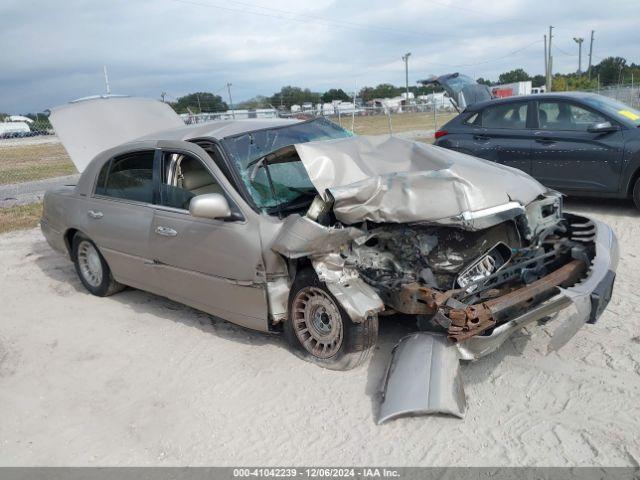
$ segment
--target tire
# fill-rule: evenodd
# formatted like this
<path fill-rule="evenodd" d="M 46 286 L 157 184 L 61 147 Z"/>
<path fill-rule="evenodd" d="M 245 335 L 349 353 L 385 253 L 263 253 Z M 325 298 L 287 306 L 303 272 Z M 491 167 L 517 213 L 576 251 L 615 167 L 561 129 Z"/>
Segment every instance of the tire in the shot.
<path fill-rule="evenodd" d="M 88 291 L 94 295 L 101 297 L 109 296 L 122 290 L 126 287 L 118 282 L 113 278 L 110 268 L 94 243 L 88 237 L 78 232 L 73 238 L 72 247 L 72 257 L 77 275 L 84 286 Z"/>
<path fill-rule="evenodd" d="M 312 270 L 306 269 L 298 273 L 290 291 L 288 307 L 289 315 L 284 325 L 284 334 L 292 350 L 298 357 L 327 369 L 336 370 L 349 370 L 365 363 L 373 352 L 378 337 L 378 316 L 374 315 L 359 323 L 353 322 L 331 293 Z"/>
<path fill-rule="evenodd" d="M 635 183 L 634 185 L 633 192 L 633 200 L 635 205 L 637 209 L 640 209 L 640 178 L 638 178 Z"/>

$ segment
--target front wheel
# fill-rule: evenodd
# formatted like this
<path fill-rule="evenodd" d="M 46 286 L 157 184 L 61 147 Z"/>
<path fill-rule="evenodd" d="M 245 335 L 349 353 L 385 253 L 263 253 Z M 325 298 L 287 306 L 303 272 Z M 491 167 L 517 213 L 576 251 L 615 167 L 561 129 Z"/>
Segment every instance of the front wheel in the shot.
<path fill-rule="evenodd" d="M 376 315 L 370 317 L 359 323 L 353 322 L 326 287 L 312 270 L 304 270 L 297 275 L 291 290 L 289 300 L 289 316 L 284 326 L 284 333 L 294 353 L 303 359 L 332 370 L 349 370 L 366 362 L 372 354 L 378 336 L 378 319 Z"/>

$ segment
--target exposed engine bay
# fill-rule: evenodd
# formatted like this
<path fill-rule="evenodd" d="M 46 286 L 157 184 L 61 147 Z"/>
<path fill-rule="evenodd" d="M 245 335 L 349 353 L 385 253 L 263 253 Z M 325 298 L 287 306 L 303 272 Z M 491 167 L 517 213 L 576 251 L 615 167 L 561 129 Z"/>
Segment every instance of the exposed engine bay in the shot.
<path fill-rule="evenodd" d="M 376 292 L 384 304 L 385 312 L 416 315 L 420 330 L 445 331 L 451 341 L 460 341 L 482 333 L 556 294 L 558 288 L 575 284 L 586 270 L 594 254 L 593 239 L 595 226 L 573 222 L 571 216 L 563 216 L 560 194 L 548 194 L 531 203 L 521 215 L 483 230 L 468 230 L 458 227 L 419 223 L 407 224 L 375 224 L 367 221 L 360 226 L 361 234 L 341 246 L 339 253 L 316 255 L 314 264 L 322 279 L 329 283 L 345 283 L 348 279 L 359 278 Z M 318 199 L 309 210 L 308 215 L 323 223 L 331 222 L 330 208 Z M 333 229 L 342 227 L 334 222 Z"/>

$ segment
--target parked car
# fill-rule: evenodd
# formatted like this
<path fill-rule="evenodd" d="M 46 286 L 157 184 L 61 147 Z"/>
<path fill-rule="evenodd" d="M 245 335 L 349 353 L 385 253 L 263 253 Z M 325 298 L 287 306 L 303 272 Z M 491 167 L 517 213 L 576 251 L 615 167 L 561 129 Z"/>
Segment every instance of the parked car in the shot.
<path fill-rule="evenodd" d="M 94 295 L 108 296 L 130 286 L 156 293 L 246 327 L 267 332 L 282 332 L 298 356 L 330 369 L 349 369 L 366 361 L 377 340 L 379 314 L 399 312 L 416 318 L 416 334 L 400 343 L 392 360 L 381 419 L 415 411 L 443 411 L 461 415 L 464 407 L 457 359 L 477 359 L 498 348 L 515 330 L 573 306 L 574 315 L 559 319 L 561 335 L 552 339 L 557 349 L 586 322 L 595 322 L 610 300 L 618 258 L 617 243 L 610 227 L 598 221 L 562 211 L 561 196 L 520 171 L 434 146 L 389 137 L 358 137 L 323 118 L 304 121 L 278 119 L 223 121 L 184 126 L 168 105 L 149 100 L 104 97 L 54 108 L 49 118 L 81 174 L 78 184 L 46 192 L 41 227 L 49 245 L 69 256 L 83 285 Z"/>
<path fill-rule="evenodd" d="M 436 132 L 436 145 L 517 168 L 531 175 L 545 185 L 568 195 L 623 198 L 631 198 L 640 209 L 640 111 L 610 98 L 594 94 L 572 92 L 568 93 L 550 93 L 491 100 L 470 104 L 457 116 Z"/>

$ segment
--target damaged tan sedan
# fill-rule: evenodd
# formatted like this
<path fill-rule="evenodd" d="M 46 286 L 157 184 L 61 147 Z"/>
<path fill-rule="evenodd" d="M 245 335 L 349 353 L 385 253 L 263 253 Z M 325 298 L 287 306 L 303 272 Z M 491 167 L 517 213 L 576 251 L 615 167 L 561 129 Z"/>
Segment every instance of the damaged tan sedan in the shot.
<path fill-rule="evenodd" d="M 328 369 L 350 369 L 366 361 L 375 346 L 379 322 L 398 313 L 415 317 L 416 332 L 397 344 L 386 378 L 380 420 L 417 412 L 443 412 L 462 416 L 465 405 L 458 368 L 459 360 L 474 360 L 496 350 L 512 332 L 537 321 L 559 322 L 549 348 L 559 348 L 586 322 L 595 322 L 610 300 L 618 258 L 617 241 L 607 224 L 563 211 L 561 197 L 520 171 L 441 148 L 387 136 L 359 137 L 322 118 L 304 122 L 281 119 L 222 121 L 186 127 L 167 105 L 150 100 L 130 98 L 99 98 L 77 102 L 53 109 L 50 119 L 81 174 L 78 184 L 46 193 L 41 228 L 51 246 L 69 255 L 84 286 L 94 295 L 107 296 L 129 285 L 161 295 L 246 327 L 284 334 L 295 353 Z"/>

